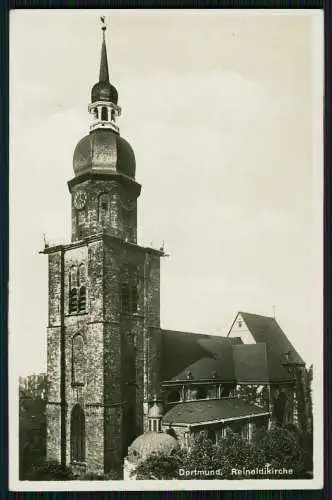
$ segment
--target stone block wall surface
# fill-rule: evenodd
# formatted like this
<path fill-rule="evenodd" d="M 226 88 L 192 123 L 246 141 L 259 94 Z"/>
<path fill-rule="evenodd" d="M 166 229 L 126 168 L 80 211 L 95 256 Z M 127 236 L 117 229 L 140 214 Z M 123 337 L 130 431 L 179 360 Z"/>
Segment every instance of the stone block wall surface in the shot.
<path fill-rule="evenodd" d="M 46 459 L 49 461 L 61 461 L 61 411 L 60 404 L 52 404 L 48 403 L 46 407 L 47 436 L 46 437 L 47 442 L 46 445 Z"/>
<path fill-rule="evenodd" d="M 131 188 L 121 179 L 115 180 L 114 178 L 107 181 L 103 180 L 90 179 L 75 185 L 71 187 L 72 199 L 72 241 L 76 241 L 99 232 L 106 231 L 110 234 L 117 236 L 132 242 L 136 243 L 137 211 L 137 188 L 133 187 Z M 76 193 L 83 190 L 86 194 L 87 200 L 85 207 L 78 210 L 74 205 L 73 201 Z M 108 201 L 108 209 L 100 217 L 100 196 L 105 195 Z"/>

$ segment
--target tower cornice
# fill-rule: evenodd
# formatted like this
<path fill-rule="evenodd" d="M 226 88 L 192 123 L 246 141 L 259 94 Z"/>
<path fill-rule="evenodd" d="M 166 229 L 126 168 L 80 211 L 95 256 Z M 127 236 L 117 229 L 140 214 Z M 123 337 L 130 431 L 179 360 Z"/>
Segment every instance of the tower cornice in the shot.
<path fill-rule="evenodd" d="M 117 180 L 126 184 L 134 189 L 137 196 L 140 194 L 142 186 L 132 178 L 121 173 L 116 172 L 112 173 L 104 173 L 96 171 L 89 171 L 71 179 L 68 182 L 68 187 L 71 194 L 72 188 L 76 185 L 86 181 L 91 180 L 111 181 Z"/>

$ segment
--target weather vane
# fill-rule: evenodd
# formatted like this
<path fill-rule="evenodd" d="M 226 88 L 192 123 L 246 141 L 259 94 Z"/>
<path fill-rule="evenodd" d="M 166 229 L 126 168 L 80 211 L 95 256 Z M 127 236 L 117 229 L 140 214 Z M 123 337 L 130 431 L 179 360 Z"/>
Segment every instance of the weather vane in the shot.
<path fill-rule="evenodd" d="M 101 16 L 100 19 L 102 24 L 102 28 L 101 28 L 104 32 L 106 29 L 105 16 Z"/>

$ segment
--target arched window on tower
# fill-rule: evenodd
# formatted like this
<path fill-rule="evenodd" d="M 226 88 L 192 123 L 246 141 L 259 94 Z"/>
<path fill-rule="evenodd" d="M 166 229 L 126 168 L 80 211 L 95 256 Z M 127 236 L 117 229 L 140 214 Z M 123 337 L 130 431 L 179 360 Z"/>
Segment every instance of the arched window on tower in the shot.
<path fill-rule="evenodd" d="M 82 335 L 76 334 L 72 340 L 72 381 L 73 385 L 84 385 L 85 379 L 85 362 L 84 341 Z"/>
<path fill-rule="evenodd" d="M 99 222 L 103 223 L 108 221 L 109 217 L 109 198 L 108 194 L 104 193 L 103 194 L 99 195 L 98 204 L 98 218 Z"/>
<path fill-rule="evenodd" d="M 69 277 L 69 314 L 72 314 L 77 312 L 78 308 L 78 289 L 77 291 L 78 283 L 78 270 L 76 265 L 74 265 L 70 268 Z"/>
<path fill-rule="evenodd" d="M 71 462 L 85 462 L 85 417 L 84 412 L 80 405 L 76 404 L 74 407 L 71 414 Z"/>
<path fill-rule="evenodd" d="M 102 107 L 101 118 L 102 121 L 108 121 L 108 112 L 107 107 Z"/>

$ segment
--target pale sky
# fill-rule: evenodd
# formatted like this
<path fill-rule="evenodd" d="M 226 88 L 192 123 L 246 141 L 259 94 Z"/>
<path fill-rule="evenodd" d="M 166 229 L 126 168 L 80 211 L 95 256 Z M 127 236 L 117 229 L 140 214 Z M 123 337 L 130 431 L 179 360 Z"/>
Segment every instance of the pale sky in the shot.
<path fill-rule="evenodd" d="M 122 114 L 118 122 L 121 135 L 133 145 L 137 160 L 136 179 L 143 186 L 138 209 L 138 235 L 140 243 L 159 247 L 163 241 L 170 256 L 161 262 L 161 324 L 163 328 L 226 335 L 238 310 L 272 316 L 275 304 L 277 320 L 306 362 L 318 364 L 322 354 L 322 163 L 319 156 L 322 143 L 322 51 L 317 49 L 315 30 L 321 26 L 322 16 L 314 11 L 267 13 L 216 11 L 133 11 L 105 11 L 110 25 L 106 33 L 111 82 L 117 87 Z M 75 145 L 89 130 L 88 106 L 91 88 L 98 78 L 101 37 L 99 15 L 105 12 L 83 11 L 11 11 L 11 70 L 10 257 L 10 343 L 15 346 L 15 362 L 21 375 L 46 370 L 47 284 L 47 257 L 37 253 L 43 248 L 43 232 L 51 243 L 70 241 L 70 200 L 67 181 L 73 177 L 72 158 Z"/>

